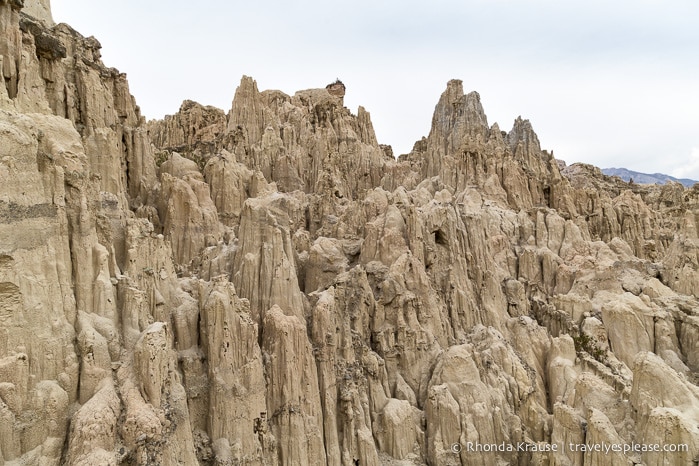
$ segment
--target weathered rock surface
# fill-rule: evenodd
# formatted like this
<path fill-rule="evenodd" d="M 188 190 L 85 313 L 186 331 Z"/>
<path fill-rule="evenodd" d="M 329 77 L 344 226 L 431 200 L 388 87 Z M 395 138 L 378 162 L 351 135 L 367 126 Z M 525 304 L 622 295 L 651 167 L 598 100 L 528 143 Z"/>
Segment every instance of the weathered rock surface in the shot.
<path fill-rule="evenodd" d="M 451 80 L 436 107 L 429 135 L 396 160 L 388 146 L 379 145 L 368 112 L 360 107 L 356 116 L 344 107 L 344 83 L 289 94 L 259 90 L 253 78 L 242 78 L 229 112 L 185 101 L 176 115 L 146 123 L 129 92 L 125 76 L 101 63 L 98 41 L 52 21 L 48 0 L 0 0 L 0 341 L 0 465 L 43 464 L 284 465 L 513 464 L 691 464 L 699 459 L 699 187 L 631 185 L 582 163 L 567 167 L 542 148 L 530 122 L 517 117 L 509 134 L 489 124 L 477 93 L 464 94 L 461 81 Z M 520 450 L 469 451 L 478 446 L 520 445 Z M 621 451 L 600 451 L 584 445 L 620 445 Z M 646 446 L 646 450 L 623 451 L 623 446 Z"/>

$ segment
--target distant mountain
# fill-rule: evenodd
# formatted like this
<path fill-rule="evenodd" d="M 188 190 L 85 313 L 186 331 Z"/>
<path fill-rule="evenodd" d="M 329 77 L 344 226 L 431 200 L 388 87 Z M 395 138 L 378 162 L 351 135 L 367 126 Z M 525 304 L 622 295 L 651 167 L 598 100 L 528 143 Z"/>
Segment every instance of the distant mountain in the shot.
<path fill-rule="evenodd" d="M 623 168 L 606 168 L 601 170 L 605 175 L 612 176 L 617 176 L 625 181 L 629 181 L 632 178 L 635 183 L 644 184 L 664 184 L 670 181 L 678 182 L 689 188 L 699 181 L 688 179 L 680 179 L 664 174 L 659 173 L 649 174 L 637 172 Z"/>

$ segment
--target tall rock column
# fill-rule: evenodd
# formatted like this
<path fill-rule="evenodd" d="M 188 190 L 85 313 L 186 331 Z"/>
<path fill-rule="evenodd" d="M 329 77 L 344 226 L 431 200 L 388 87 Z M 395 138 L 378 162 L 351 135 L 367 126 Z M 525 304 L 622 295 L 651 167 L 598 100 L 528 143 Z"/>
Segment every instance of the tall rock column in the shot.
<path fill-rule="evenodd" d="M 276 304 L 264 315 L 263 350 L 269 357 L 266 364 L 267 384 L 267 400 L 269 422 L 278 442 L 278 456 L 280 465 L 326 465 L 326 455 L 323 434 L 322 412 L 316 368 L 312 350 L 303 321 L 295 316 L 286 316 Z"/>
<path fill-rule="evenodd" d="M 208 419 L 209 430 L 218 462 L 231 461 L 248 464 L 273 464 L 275 453 L 275 440 L 267 428 L 268 416 L 265 399 L 265 385 L 262 353 L 258 344 L 258 328 L 250 316 L 249 302 L 237 298 L 232 283 L 225 281 L 225 277 L 215 281 L 202 309 L 201 324 L 202 339 L 208 358 L 209 394 L 210 401 Z"/>
<path fill-rule="evenodd" d="M 304 321 L 304 306 L 297 276 L 291 234 L 292 222 L 286 210 L 300 210 L 301 206 L 291 197 L 275 193 L 267 196 L 246 200 L 239 231 L 239 248 L 235 255 L 232 280 L 240 296 L 250 300 L 252 318 L 259 324 L 263 322 L 265 313 L 274 305 L 278 305 L 286 315 L 293 315 Z"/>
<path fill-rule="evenodd" d="M 10 99 L 14 99 L 18 91 L 18 77 L 22 48 L 22 36 L 19 26 L 19 12 L 23 4 L 22 0 L 2 0 L 0 3 L 0 70 L 3 80 L 2 92 L 0 92 L 0 103 L 3 95 Z"/>

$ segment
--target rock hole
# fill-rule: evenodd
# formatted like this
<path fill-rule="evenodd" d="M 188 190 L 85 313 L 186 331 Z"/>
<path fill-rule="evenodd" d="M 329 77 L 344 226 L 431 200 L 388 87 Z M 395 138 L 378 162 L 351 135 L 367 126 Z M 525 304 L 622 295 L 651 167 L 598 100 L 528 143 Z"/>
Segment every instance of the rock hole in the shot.
<path fill-rule="evenodd" d="M 448 242 L 445 235 L 444 234 L 441 230 L 438 230 L 433 233 L 434 237 L 435 244 L 438 244 L 444 246 L 448 246 Z"/>

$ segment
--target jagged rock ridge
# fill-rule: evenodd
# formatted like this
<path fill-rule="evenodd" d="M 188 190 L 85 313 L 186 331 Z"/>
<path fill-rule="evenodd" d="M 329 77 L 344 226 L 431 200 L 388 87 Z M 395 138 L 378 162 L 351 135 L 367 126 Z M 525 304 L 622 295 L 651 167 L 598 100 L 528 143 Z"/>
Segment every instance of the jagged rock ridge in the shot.
<path fill-rule="evenodd" d="M 47 2 L 25 2 L 0 0 L 0 54 L 4 80 L 0 95 L 0 464 L 206 464 L 443 464 L 688 464 L 699 455 L 699 356 L 698 190 L 671 183 L 662 187 L 631 185 L 603 176 L 597 168 L 578 164 L 566 167 L 542 149 L 529 121 L 518 118 L 509 134 L 488 123 L 477 93 L 464 94 L 461 81 L 450 81 L 436 107 L 430 134 L 397 161 L 376 140 L 369 114 L 361 107 L 355 116 L 343 106 L 344 85 L 296 92 L 259 91 L 253 78 L 243 77 L 228 112 L 186 101 L 177 115 L 146 124 L 129 92 L 125 76 L 99 61 L 99 42 L 51 20 Z M 604 454 L 591 451 L 469 453 L 451 448 L 469 443 L 590 443 L 685 444 L 688 450 Z"/>
<path fill-rule="evenodd" d="M 624 181 L 645 184 L 664 184 L 670 182 L 678 182 L 687 187 L 691 187 L 698 181 L 685 178 L 680 179 L 660 173 L 648 174 L 634 171 L 623 168 L 608 168 L 602 169 L 602 173 L 609 176 L 618 176 Z"/>

